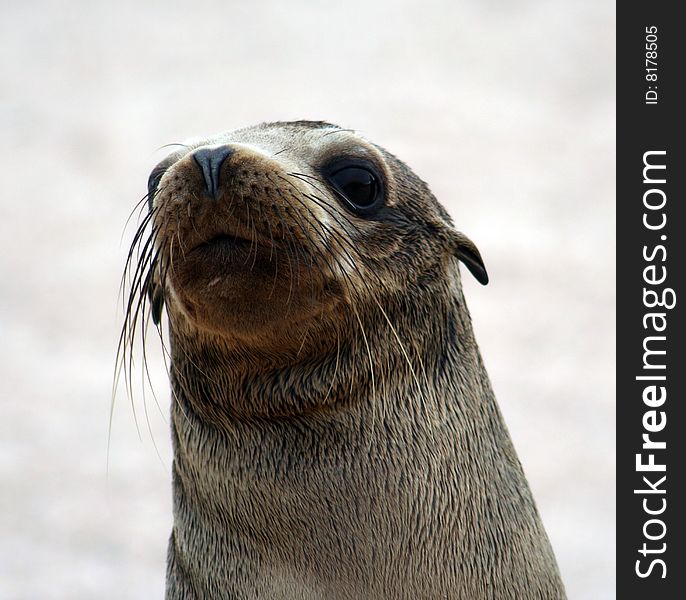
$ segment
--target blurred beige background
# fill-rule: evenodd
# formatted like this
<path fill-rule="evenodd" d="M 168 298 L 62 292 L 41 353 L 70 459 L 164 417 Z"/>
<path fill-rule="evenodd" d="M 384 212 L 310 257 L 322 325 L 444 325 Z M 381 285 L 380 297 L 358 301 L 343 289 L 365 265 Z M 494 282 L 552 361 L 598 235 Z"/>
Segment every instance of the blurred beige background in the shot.
<path fill-rule="evenodd" d="M 0 145 L 1 193 L 0 238 L 0 599 L 146 599 L 163 598 L 165 548 L 171 520 L 166 377 L 157 351 L 150 360 L 161 413 L 147 396 L 151 426 L 162 460 L 158 459 L 145 423 L 141 393 L 136 398 L 142 440 L 137 436 L 130 403 L 122 392 L 116 398 L 108 473 L 107 436 L 111 382 L 121 309 L 117 301 L 119 277 L 133 229 L 122 230 L 130 209 L 145 192 L 148 172 L 161 156 L 159 146 L 189 137 L 276 119 L 325 119 L 356 129 L 404 159 L 425 179 L 485 256 L 492 283 L 484 289 L 466 276 L 468 299 L 487 366 L 553 544 L 571 600 L 602 600 L 614 597 L 614 367 L 614 3 L 595 0 L 458 0 L 309 2 L 119 1 L 0 0 Z"/>

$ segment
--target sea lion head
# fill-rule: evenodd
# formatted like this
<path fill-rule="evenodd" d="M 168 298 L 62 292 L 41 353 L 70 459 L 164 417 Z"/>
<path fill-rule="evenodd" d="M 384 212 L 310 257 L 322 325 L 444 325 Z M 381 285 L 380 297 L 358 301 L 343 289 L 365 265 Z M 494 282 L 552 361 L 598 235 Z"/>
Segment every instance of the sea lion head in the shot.
<path fill-rule="evenodd" d="M 147 224 L 152 226 L 147 251 L 148 269 L 141 269 L 142 285 L 150 296 L 154 321 L 159 322 L 164 304 L 172 325 L 194 335 L 212 337 L 239 348 L 293 349 L 302 344 L 303 332 L 311 328 L 323 342 L 333 323 L 338 327 L 367 306 L 382 306 L 387 295 L 402 295 L 425 284 L 427 274 L 445 270 L 452 257 L 462 260 L 479 281 L 487 283 L 486 272 L 478 250 L 468 238 L 456 231 L 449 216 L 424 183 L 399 159 L 352 131 L 322 122 L 297 121 L 265 124 L 186 142 L 160 162 L 150 174 Z"/>

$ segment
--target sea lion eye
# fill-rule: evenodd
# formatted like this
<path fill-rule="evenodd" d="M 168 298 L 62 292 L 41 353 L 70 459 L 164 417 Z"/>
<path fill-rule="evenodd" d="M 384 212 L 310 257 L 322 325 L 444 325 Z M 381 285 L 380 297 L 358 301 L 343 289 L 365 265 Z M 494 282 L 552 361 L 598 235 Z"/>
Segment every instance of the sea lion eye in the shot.
<path fill-rule="evenodd" d="M 339 168 L 328 175 L 328 179 L 341 198 L 346 201 L 346 206 L 358 215 L 368 216 L 381 206 L 383 202 L 380 179 L 368 166 L 354 165 Z"/>

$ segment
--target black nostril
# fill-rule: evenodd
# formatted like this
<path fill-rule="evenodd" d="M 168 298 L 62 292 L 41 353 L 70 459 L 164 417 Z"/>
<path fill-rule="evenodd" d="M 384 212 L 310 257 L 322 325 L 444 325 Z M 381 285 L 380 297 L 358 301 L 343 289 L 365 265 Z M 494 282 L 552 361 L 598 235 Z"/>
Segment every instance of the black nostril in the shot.
<path fill-rule="evenodd" d="M 219 185 L 220 169 L 223 163 L 235 150 L 229 146 L 221 146 L 212 148 L 201 148 L 193 153 L 193 157 L 195 161 L 201 169 L 203 174 L 207 191 L 211 197 L 215 198 Z"/>

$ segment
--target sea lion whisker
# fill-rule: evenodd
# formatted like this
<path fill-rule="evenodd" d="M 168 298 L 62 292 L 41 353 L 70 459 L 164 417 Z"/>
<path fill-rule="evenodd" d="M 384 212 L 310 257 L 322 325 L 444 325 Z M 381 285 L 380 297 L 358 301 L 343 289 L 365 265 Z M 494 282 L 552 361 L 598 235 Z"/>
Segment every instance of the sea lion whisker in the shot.
<path fill-rule="evenodd" d="M 326 229 L 336 236 L 345 245 L 349 247 L 359 258 L 363 259 L 365 258 L 354 244 L 340 232 L 328 227 Z M 305 198 L 307 198 L 311 200 L 331 216 L 332 216 L 339 225 L 343 225 L 338 217 L 338 215 L 332 212 L 322 205 L 317 197 L 310 194 L 303 194 Z M 321 223 L 323 227 L 326 224 Z"/>
<path fill-rule="evenodd" d="M 372 391 L 371 412 L 372 410 L 371 429 L 371 435 L 369 439 L 369 448 L 373 443 L 375 430 L 376 412 L 376 404 L 375 399 L 377 398 L 376 391 L 374 365 L 369 344 L 362 321 L 356 309 L 353 304 L 353 312 L 359 325 L 360 332 L 361 332 L 369 361 L 369 374 L 371 382 Z"/>
<path fill-rule="evenodd" d="M 272 154 L 272 158 L 273 158 L 285 152 L 290 148 L 287 147 L 283 148 L 283 149 Z"/>
<path fill-rule="evenodd" d="M 313 240 L 308 231 L 307 225 L 309 224 L 311 228 L 318 233 L 317 226 L 321 224 L 314 214 L 300 199 L 297 194 L 293 194 L 291 197 L 307 208 L 312 218 L 312 221 L 307 220 L 297 211 L 291 211 L 291 217 L 301 231 L 308 243 L 308 247 L 309 263 L 310 269 L 316 267 L 322 278 L 322 282 L 326 278 L 322 268 L 319 262 L 315 261 L 315 257 L 312 251 L 319 253 L 323 257 L 321 250 Z M 279 189 L 277 191 L 283 202 L 292 205 Z M 312 277 L 310 280 L 310 286 L 312 294 L 314 294 Z M 320 234 L 321 239 L 325 246 L 329 244 Z M 303 255 L 305 254 L 303 249 Z"/>
<path fill-rule="evenodd" d="M 303 192 L 304 196 L 310 198 L 314 201 L 343 227 L 345 225 L 341 222 L 341 218 L 354 229 L 356 233 L 362 235 L 363 233 L 357 224 L 347 215 L 341 212 L 335 207 L 322 198 L 318 197 L 313 194 L 308 194 Z M 304 174 L 289 172 L 287 175 L 304 183 L 324 195 L 324 192 L 316 186 Z M 299 189 L 291 182 L 286 180 L 294 189 Z"/>
<path fill-rule="evenodd" d="M 135 307 L 132 314 L 131 312 L 132 304 L 128 304 L 127 315 L 130 325 L 128 333 L 128 344 L 130 349 L 128 362 L 129 382 L 129 389 L 132 396 L 132 382 L 130 376 L 133 370 L 133 346 L 137 325 L 141 321 L 140 317 L 146 304 L 147 296 L 147 291 L 154 274 L 154 261 L 152 266 L 148 267 L 144 279 L 135 295 L 135 298 L 131 299 L 135 301 Z M 159 255 L 159 248 L 155 256 Z M 144 337 L 141 343 L 145 343 Z"/>
<path fill-rule="evenodd" d="M 303 225 L 300 218 L 297 213 L 293 213 L 292 218 L 301 231 L 306 240 L 311 244 L 312 242 L 311 238 L 306 229 Z M 308 277 L 312 300 L 314 303 L 314 281 L 312 276 Z M 300 244 L 296 244 L 296 251 L 298 254 L 302 253 L 305 260 L 306 258 L 304 249 Z M 313 253 L 308 252 L 310 264 L 310 270 L 312 270 L 314 265 L 313 260 L 314 262 Z M 316 269 L 320 270 L 318 264 Z M 323 272 L 322 274 L 322 280 L 323 278 Z"/>
<path fill-rule="evenodd" d="M 322 242 L 324 249 L 320 248 L 304 230 L 302 231 L 307 237 L 311 247 L 319 254 L 322 259 L 322 264 L 326 264 L 326 258 L 324 251 L 329 253 L 330 257 L 334 256 L 328 241 L 322 233 L 322 230 L 328 231 L 324 224 L 318 219 L 307 205 L 299 197 L 295 196 L 294 197 L 309 213 L 313 221 L 313 229 L 319 236 Z M 327 279 L 321 267 L 318 267 L 323 281 Z M 353 269 L 355 268 L 353 264 Z"/>
<path fill-rule="evenodd" d="M 279 260 L 278 255 L 275 261 L 274 259 L 274 274 L 270 291 L 267 299 L 271 299 L 275 290 L 277 279 L 278 278 Z M 267 219 L 268 224 L 270 236 L 270 248 L 269 261 L 271 262 L 274 254 L 274 250 L 275 242 L 273 236 L 272 228 L 271 223 L 271 219 Z"/>
<path fill-rule="evenodd" d="M 144 206 L 147 201 L 150 194 L 148 193 L 141 198 L 134 206 L 130 212 L 123 226 L 121 235 L 120 240 L 120 245 L 123 241 L 123 239 L 131 219 L 138 208 L 144 207 Z M 147 214 L 150 215 L 149 211 Z M 139 216 L 140 219 L 140 213 Z"/>
<path fill-rule="evenodd" d="M 328 213 L 340 223 L 340 219 L 342 219 L 352 227 L 357 234 L 364 235 L 358 224 L 346 214 L 337 210 L 337 207 L 328 202 L 321 197 L 314 194 L 306 194 L 306 197 L 309 197 L 314 200 L 324 209 L 324 205 L 329 209 Z M 312 178 L 321 183 L 319 179 L 299 173 L 289 173 L 290 176 L 303 182 L 311 187 L 323 196 L 325 192 L 311 182 L 309 178 Z M 333 191 L 338 197 L 342 197 L 340 193 L 333 187 Z"/>
<path fill-rule="evenodd" d="M 343 235 L 321 222 L 319 222 L 321 228 L 328 233 L 331 238 L 340 242 L 339 252 L 342 253 L 342 257 L 352 270 L 354 272 L 359 276 L 360 281 L 365 286 L 368 291 L 371 291 L 346 245 L 354 252 L 352 253 L 357 253 L 356 249 Z M 349 282 L 350 279 L 340 262 L 337 259 L 336 263 L 344 276 Z M 333 250 L 327 247 L 327 248 L 333 257 Z"/>
<path fill-rule="evenodd" d="M 331 236 L 347 245 L 355 252 L 359 254 L 358 250 L 340 233 L 328 227 L 320 220 L 316 216 L 306 204 L 295 195 L 294 196 L 309 213 L 314 221 L 327 232 Z M 351 268 L 356 269 L 354 262 L 350 259 Z M 308 194 L 304 194 L 304 197 L 312 199 Z M 336 216 L 330 213 L 329 214 L 335 218 Z M 283 180 L 289 183 L 287 180 Z M 347 258 L 350 258 L 349 254 Z M 326 209 L 324 209 L 327 213 Z"/>
<path fill-rule="evenodd" d="M 282 239 L 286 244 L 286 255 L 288 260 L 289 270 L 289 292 L 286 301 L 286 305 L 290 308 L 290 301 L 293 290 L 293 267 L 291 262 L 292 254 L 290 240 L 286 237 L 286 233 L 288 232 L 284 218 L 282 213 L 278 206 L 278 204 L 274 203 L 272 208 L 279 214 L 277 214 L 280 224 Z"/>
<path fill-rule="evenodd" d="M 167 372 L 171 377 L 171 367 L 173 366 L 174 371 L 178 377 L 184 381 L 186 380 L 185 374 L 174 364 L 171 353 L 164 340 L 163 331 L 160 323 L 157 326 L 159 337 L 163 350 L 163 358 Z M 160 267 L 161 274 L 160 277 L 161 281 L 166 281 L 167 275 L 170 268 L 170 260 L 167 259 L 164 266 Z M 186 352 L 185 347 L 181 346 L 181 350 L 189 361 L 201 374 L 206 375 L 203 371 L 192 359 Z M 168 364 L 166 358 L 168 357 L 170 362 Z M 190 418 L 187 422 L 191 423 Z M 181 408 L 180 403 L 179 406 Z"/>
<path fill-rule="evenodd" d="M 298 211 L 294 211 L 293 214 L 296 222 L 300 228 L 308 242 L 308 246 L 318 254 L 322 260 L 314 262 L 314 254 L 310 251 L 310 267 L 315 265 L 321 277 L 322 282 L 326 281 L 327 277 L 321 265 L 326 264 L 326 257 L 322 249 L 314 241 L 303 224 L 304 216 L 300 215 Z M 325 250 L 331 254 L 328 240 L 321 234 L 322 223 L 308 206 L 302 200 L 298 194 L 292 194 L 292 198 L 296 200 L 309 214 L 311 219 L 307 220 L 313 230 L 319 235 Z M 314 283 L 310 277 L 310 286 L 313 299 L 314 301 Z M 287 201 L 283 195 L 279 192 L 284 201 Z"/>
<path fill-rule="evenodd" d="M 145 317 L 142 319 L 141 334 L 142 358 L 143 370 L 142 369 L 141 381 L 143 408 L 147 429 L 155 452 L 162 466 L 167 468 L 155 440 L 148 410 L 146 391 L 146 376 L 158 408 L 162 412 L 156 398 L 150 377 L 147 360 L 146 349 L 146 331 L 149 320 L 150 307 L 148 305 L 148 314 L 146 314 L 145 307 L 146 300 L 144 300 L 142 313 Z"/>
<path fill-rule="evenodd" d="M 202 238 L 202 234 L 200 232 L 197 228 L 191 207 L 192 205 L 192 200 L 190 197 L 187 201 L 187 210 L 188 220 L 194 232 L 198 238 Z"/>
<path fill-rule="evenodd" d="M 141 250 L 140 246 L 143 236 L 152 217 L 150 217 L 145 219 L 143 223 L 138 228 L 136 232 L 132 243 L 128 251 L 124 270 L 120 282 L 120 287 L 119 292 L 122 296 L 123 294 L 127 279 L 127 275 L 130 275 L 130 270 L 133 258 L 136 252 L 140 260 Z M 148 240 L 153 236 L 150 233 Z M 147 241 L 144 247 L 147 246 Z"/>
<path fill-rule="evenodd" d="M 296 274 L 295 280 L 296 286 L 300 285 L 302 271 L 300 262 L 301 256 L 304 258 L 304 251 L 301 244 L 299 244 L 292 226 L 292 220 L 294 220 L 293 214 L 289 207 L 290 207 L 290 203 L 284 199 L 285 204 L 282 209 L 288 214 L 289 218 L 286 228 L 294 250 L 294 256 L 296 264 L 295 274 Z M 277 193 L 281 193 L 279 189 Z M 283 223 L 286 223 L 285 218 Z"/>
<path fill-rule="evenodd" d="M 392 331 L 399 345 L 403 355 L 417 384 L 418 393 L 423 394 L 422 388 L 420 384 L 411 361 L 403 344 L 395 328 L 373 292 L 369 287 L 367 287 L 368 295 L 373 298 Z M 343 249 L 352 268 L 356 270 L 361 281 L 366 282 L 355 263 L 345 249 Z M 316 219 L 310 209 L 301 201 L 305 209 L 309 211 L 312 216 Z M 317 220 L 320 226 L 328 231 L 326 225 Z M 351 245 L 352 250 L 356 250 L 355 247 Z M 422 371 L 424 372 L 423 363 L 422 365 Z"/>
<path fill-rule="evenodd" d="M 323 249 L 319 248 L 313 237 L 301 223 L 300 226 L 311 250 L 309 251 L 310 261 L 310 272 L 315 271 L 319 278 L 320 283 L 324 285 L 331 274 L 325 273 L 324 267 L 326 264 L 326 256 L 325 252 L 329 249 L 325 243 Z M 311 300 L 313 304 L 316 302 L 316 292 L 314 283 L 314 277 L 310 276 L 310 286 Z M 313 227 L 315 233 L 321 237 L 321 232 L 315 227 Z"/>
<path fill-rule="evenodd" d="M 191 420 L 182 404 L 177 392 L 174 388 L 174 386 L 170 386 L 171 394 L 175 405 L 183 416 L 186 423 L 190 426 L 191 430 L 196 431 L 196 425 Z M 175 367 L 175 371 L 180 378 L 181 374 L 178 368 Z M 183 376 L 185 380 L 185 375 L 183 375 Z"/>
<path fill-rule="evenodd" d="M 137 297 L 144 295 L 149 289 L 145 287 L 150 283 L 146 275 L 151 271 L 155 260 L 159 253 L 152 243 L 148 247 L 147 243 L 145 252 L 141 257 L 136 266 L 131 285 L 131 290 L 126 307 L 126 313 L 130 315 L 131 308 Z"/>
<path fill-rule="evenodd" d="M 250 271 L 253 271 L 257 260 L 258 254 L 257 229 L 255 223 L 256 218 L 251 218 L 251 244 L 248 255 L 254 250 L 253 258 Z M 259 200 L 255 200 L 259 208 L 260 204 Z M 248 206 L 248 214 L 251 215 L 251 210 Z"/>
<path fill-rule="evenodd" d="M 263 207 L 263 203 L 260 199 L 256 199 L 257 209 L 258 210 L 259 222 L 263 225 L 266 221 L 271 237 L 271 226 L 267 217 L 266 219 Z M 270 261 L 271 259 L 271 248 L 270 250 Z M 268 196 L 269 198 L 269 193 Z"/>
<path fill-rule="evenodd" d="M 340 356 L 340 333 L 338 327 L 336 329 L 336 345 L 337 349 L 336 354 L 336 359 L 335 363 L 334 372 L 331 378 L 330 384 L 324 397 L 322 403 L 325 404 L 329 397 L 333 388 L 337 375 L 338 371 Z"/>
<path fill-rule="evenodd" d="M 131 271 L 132 264 L 131 260 L 134 254 L 130 253 L 127 259 L 127 264 L 120 285 L 120 293 L 123 300 L 124 298 L 124 288 L 126 285 L 126 277 L 129 276 L 129 286 L 132 290 L 137 288 L 132 284 L 138 281 L 139 275 L 140 272 L 150 259 L 150 255 L 154 250 L 155 230 L 153 230 L 144 244 L 143 247 L 138 249 L 138 257 L 136 261 L 136 267 L 132 276 Z"/>
<path fill-rule="evenodd" d="M 364 261 L 366 257 L 362 255 L 357 247 L 346 237 L 337 231 L 320 222 L 320 225 L 333 237 L 342 243 L 342 245 L 354 253 L 360 260 Z M 344 248 L 340 249 L 346 254 L 348 265 L 359 274 L 361 282 L 365 280 L 356 263 L 348 251 Z M 386 290 L 386 284 L 374 270 L 370 268 L 369 274 L 373 277 L 383 290 Z M 317 198 L 308 194 L 304 195 L 316 202 Z M 368 292 L 372 290 L 367 286 Z"/>
<path fill-rule="evenodd" d="M 243 262 L 244 265 L 247 265 L 250 259 L 254 244 L 254 227 L 252 223 L 251 213 L 250 208 L 250 203 L 246 202 L 243 194 L 241 191 L 241 202 L 244 208 L 247 215 L 247 225 L 251 232 L 251 243 L 247 254 Z"/>
<path fill-rule="evenodd" d="M 175 274 L 174 261 L 174 238 L 173 236 L 169 238 L 169 249 L 168 254 L 169 264 L 169 268 L 173 274 Z"/>
<path fill-rule="evenodd" d="M 346 132 L 355 133 L 355 130 L 351 129 L 339 128 L 337 128 L 333 130 L 326 133 L 322 134 L 322 137 L 327 137 L 330 135 L 342 133 Z"/>
<path fill-rule="evenodd" d="M 296 358 L 300 357 L 300 353 L 301 353 L 304 347 L 306 339 L 310 329 L 311 325 L 312 324 L 308 324 L 306 328 L 302 337 L 302 340 L 299 347 L 297 352 L 296 353 Z"/>
<path fill-rule="evenodd" d="M 170 147 L 176 146 L 184 148 L 189 148 L 189 146 L 185 144 L 181 143 L 169 143 L 164 145 L 163 145 L 158 148 L 157 151 Z"/>
<path fill-rule="evenodd" d="M 324 243 L 324 248 L 328 253 L 331 259 L 338 267 L 343 277 L 346 288 L 351 296 L 355 296 L 356 289 L 354 284 L 346 272 L 342 267 L 338 259 L 334 254 L 332 249 L 322 234 L 321 230 L 327 231 L 335 240 L 337 232 L 331 230 L 315 216 L 309 208 L 303 202 L 303 206 L 310 212 L 314 221 L 319 225 L 320 229 L 315 229 Z M 342 248 L 341 250 L 353 270 L 361 277 L 362 276 L 346 249 Z M 314 244 L 321 256 L 323 256 L 322 249 Z"/>
<path fill-rule="evenodd" d="M 372 296 L 380 311 L 390 328 L 392 333 L 400 348 L 403 356 L 411 372 L 413 378 L 417 386 L 417 389 L 420 394 L 423 393 L 421 385 L 417 376 L 413 365 L 409 357 L 404 345 L 401 340 L 396 329 L 381 304 L 375 296 Z M 421 371 L 424 371 L 423 366 Z"/>
<path fill-rule="evenodd" d="M 178 347 L 183 354 L 185 359 L 204 377 L 208 380 L 212 379 L 208 372 L 205 371 L 193 358 L 191 354 L 189 354 L 188 350 L 182 343 Z M 183 380 L 184 385 L 188 385 L 188 381 L 186 375 L 181 371 L 177 368 L 175 368 L 175 371 L 179 377 Z"/>
<path fill-rule="evenodd" d="M 156 406 L 161 416 L 166 423 L 167 420 L 162 408 L 155 392 L 149 368 L 149 364 L 147 356 L 147 346 L 146 342 L 147 338 L 147 333 L 151 319 L 151 315 L 152 307 L 150 302 L 148 302 L 148 311 L 143 318 L 142 349 L 142 361 L 143 367 L 149 388 L 151 392 Z M 164 347 L 161 328 L 154 325 L 160 339 L 162 347 Z M 145 404 L 145 380 L 143 383 L 144 402 Z M 147 418 L 147 409 L 146 411 L 146 420 Z"/>
<path fill-rule="evenodd" d="M 175 234 L 178 242 L 179 250 L 181 254 L 182 259 L 184 259 L 186 255 L 186 249 L 184 245 L 183 240 L 181 236 L 181 227 L 178 210 L 175 214 L 176 222 Z"/>
<path fill-rule="evenodd" d="M 308 198 L 333 217 L 339 225 L 343 225 L 340 219 L 338 214 L 327 209 L 322 203 L 323 201 L 318 197 L 314 195 L 310 194 L 305 194 L 305 197 Z M 360 250 L 352 244 L 352 242 L 343 236 L 340 232 L 336 231 L 335 233 L 340 236 L 351 249 L 362 259 L 366 258 L 366 256 L 361 254 Z M 355 225 L 356 230 L 358 231 Z M 351 223 L 350 221 L 347 222 Z"/>
<path fill-rule="evenodd" d="M 141 270 L 147 259 L 138 262 L 134 278 L 137 283 L 131 287 L 128 300 L 125 304 L 125 317 L 124 326 L 121 332 L 117 353 L 117 360 L 115 363 L 115 370 L 119 365 L 119 359 L 128 344 L 132 319 L 135 319 L 135 315 L 131 312 L 139 296 L 144 293 L 143 285 L 139 282 L 142 275 Z M 119 378 L 118 375 L 115 379 L 115 388 L 113 394 L 116 389 L 116 384 Z M 145 256 L 153 250 L 146 250 Z"/>
<path fill-rule="evenodd" d="M 272 227 L 271 223 L 271 219 L 272 218 L 268 217 L 263 220 L 267 223 L 269 233 L 270 245 L 269 257 L 268 259 L 271 264 L 271 260 L 272 261 L 274 253 L 274 244 L 275 244 L 274 240 Z M 275 265 L 278 270 L 278 259 Z M 271 195 L 268 196 L 271 198 Z M 271 297 L 271 293 L 270 295 L 269 297 Z"/>

